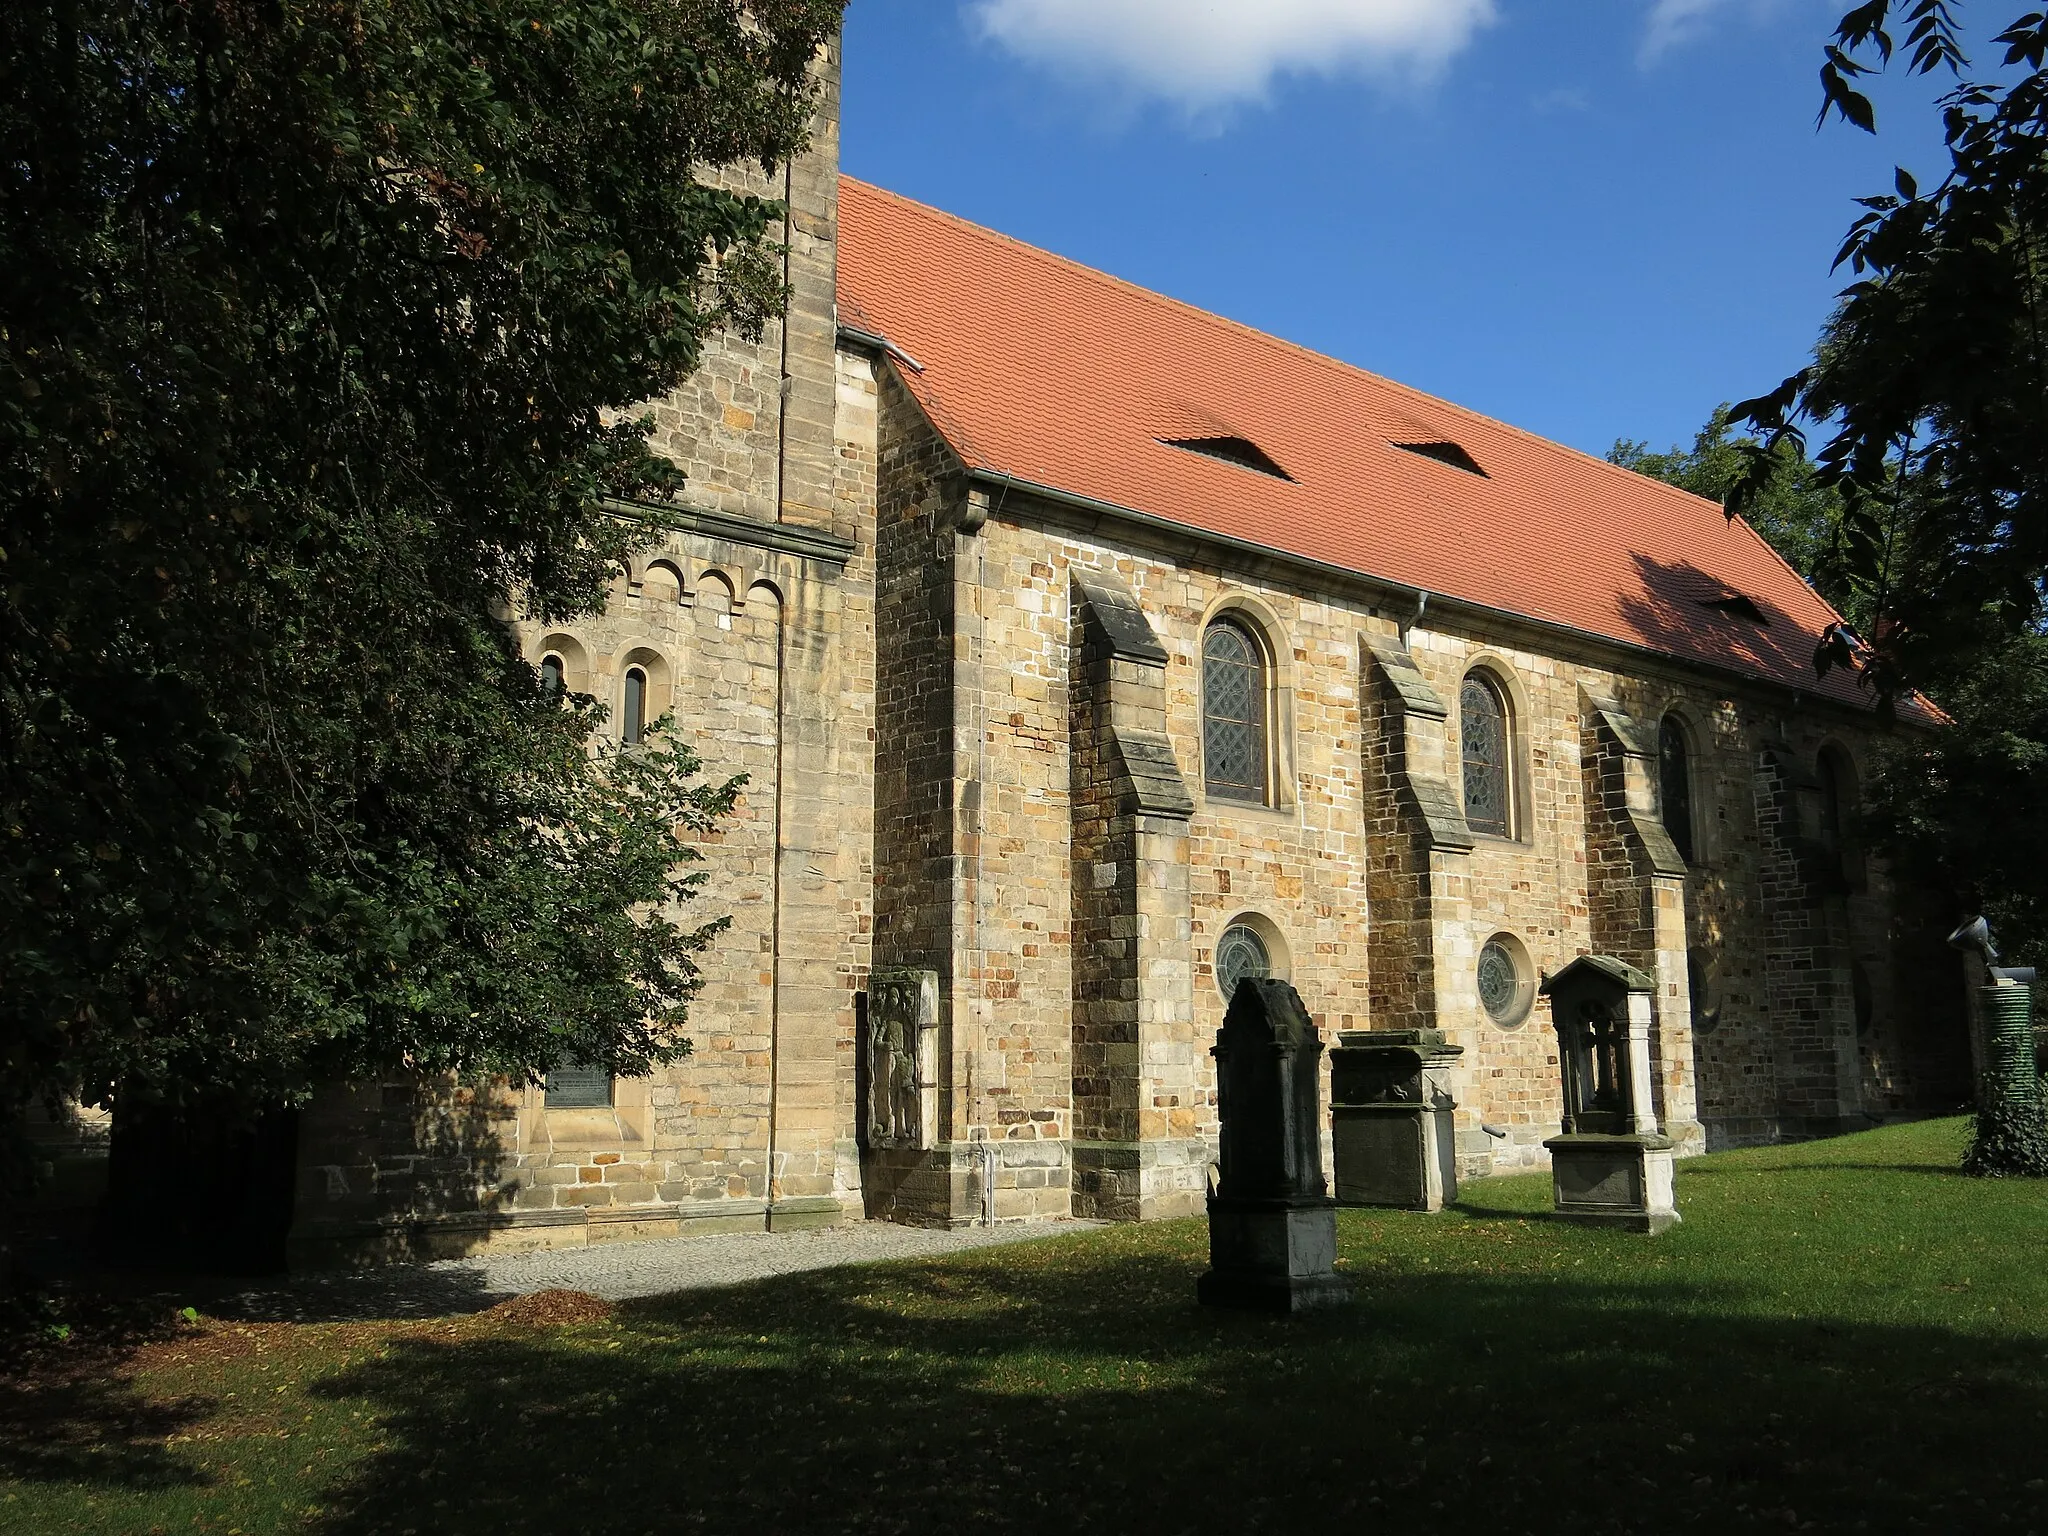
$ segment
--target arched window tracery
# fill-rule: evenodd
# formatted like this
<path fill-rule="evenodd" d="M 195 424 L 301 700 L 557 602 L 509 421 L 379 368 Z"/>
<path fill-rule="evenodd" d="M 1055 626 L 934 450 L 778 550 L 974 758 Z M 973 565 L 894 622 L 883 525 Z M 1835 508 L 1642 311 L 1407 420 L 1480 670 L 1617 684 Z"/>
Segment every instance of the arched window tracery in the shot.
<path fill-rule="evenodd" d="M 1210 623 L 1203 640 L 1203 744 L 1205 784 L 1210 795 L 1256 803 L 1267 803 L 1270 796 L 1268 705 L 1268 669 L 1263 649 L 1244 626 L 1226 619 Z"/>
<path fill-rule="evenodd" d="M 1476 671 L 1467 675 L 1460 692 L 1460 738 L 1465 811 L 1468 825 L 1474 832 L 1505 838 L 1514 836 L 1511 719 L 1505 695 L 1487 675 Z"/>
<path fill-rule="evenodd" d="M 1684 728 L 1676 717 L 1667 715 L 1661 723 L 1659 737 L 1660 799 L 1661 819 L 1677 851 L 1688 865 L 1695 863 L 1695 831 L 1690 743 Z"/>

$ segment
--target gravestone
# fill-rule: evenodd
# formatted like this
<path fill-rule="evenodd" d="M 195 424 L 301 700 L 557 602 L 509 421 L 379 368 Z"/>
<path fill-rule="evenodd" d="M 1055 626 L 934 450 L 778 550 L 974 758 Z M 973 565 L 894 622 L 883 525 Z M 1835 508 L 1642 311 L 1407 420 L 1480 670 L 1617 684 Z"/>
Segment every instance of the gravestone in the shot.
<path fill-rule="evenodd" d="M 1269 977 L 1240 980 L 1212 1053 L 1216 1059 L 1220 1129 L 1220 1177 L 1208 1200 L 1212 1267 L 1198 1282 L 1198 1299 L 1204 1304 L 1290 1313 L 1341 1304 L 1353 1294 L 1350 1283 L 1336 1274 L 1335 1202 L 1330 1198 L 1321 1158 L 1319 1072 L 1323 1046 L 1317 1029 L 1292 985 Z"/>
<path fill-rule="evenodd" d="M 1542 984 L 1542 994 L 1549 999 L 1558 1036 L 1564 1107 L 1561 1134 L 1544 1143 L 1552 1158 L 1555 1210 L 1570 1220 L 1655 1234 L 1679 1222 L 1673 1195 L 1674 1142 L 1659 1132 L 1652 1097 L 1650 1041 L 1655 983 L 1648 975 L 1613 957 L 1589 956 L 1576 960 Z"/>
<path fill-rule="evenodd" d="M 1374 1206 L 1434 1213 L 1456 1199 L 1454 1100 L 1450 1092 L 1449 1073 L 1463 1051 L 1437 1030 L 1345 1031 L 1332 1055 L 1332 1108 L 1335 1197 L 1339 1206 Z"/>
<path fill-rule="evenodd" d="M 867 1015 L 867 1088 L 863 1119 L 868 1147 L 928 1150 L 937 1143 L 937 1066 L 939 974 L 933 970 L 879 969 L 870 975 Z"/>

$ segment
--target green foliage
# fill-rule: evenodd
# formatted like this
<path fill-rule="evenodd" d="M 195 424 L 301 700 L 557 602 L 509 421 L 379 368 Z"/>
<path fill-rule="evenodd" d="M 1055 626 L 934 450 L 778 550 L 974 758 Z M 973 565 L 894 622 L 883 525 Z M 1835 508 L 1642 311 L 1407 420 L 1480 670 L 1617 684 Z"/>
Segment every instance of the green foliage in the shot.
<path fill-rule="evenodd" d="M 1984 1106 L 1974 1118 L 1970 1142 L 1961 1164 L 1964 1171 L 1974 1176 L 1992 1178 L 2015 1177 L 2048 1178 L 2048 1108 L 2038 1098 L 2028 1102 L 2012 1102 L 2001 1095 L 1988 1094 Z"/>
<path fill-rule="evenodd" d="M 535 1073 L 572 1058 L 635 1073 L 676 1055 L 709 926 L 683 927 L 676 909 L 702 882 L 694 846 L 738 788 L 699 783 L 692 755 L 659 733 L 646 750 L 593 752 L 602 707 L 547 695 L 504 620 L 588 612 L 645 529 L 601 512 L 604 497 L 662 498 L 679 482 L 624 411 L 679 384 L 715 327 L 758 325 L 782 300 L 773 203 L 712 185 L 717 167 L 776 167 L 801 148 L 814 98 L 807 64 L 837 23 L 840 0 L 281 0 L 21 0 L 0 9 L 0 986 L 0 1080 L 10 1101 L 61 1092 L 290 1098 L 324 1077 L 398 1070 Z"/>
<path fill-rule="evenodd" d="M 1836 646 L 1822 664 L 1853 664 L 1886 699 L 1960 671 L 1979 652 L 2040 625 L 2048 560 L 2048 180 L 2040 173 L 2048 140 L 2048 16 L 2032 11 L 1997 35 L 2008 82 L 1960 84 L 1941 99 L 1949 166 L 1927 189 L 1901 168 L 1890 191 L 1866 199 L 1837 259 L 1854 274 L 1809 366 L 1733 414 L 1763 431 L 1730 504 L 1745 512 L 1773 480 L 1785 445 L 1804 449 L 1804 422 L 1825 432 L 1816 479 L 1843 496 L 1838 574 L 1850 605 L 1867 612 L 1867 653 Z M 1875 112 L 1854 83 L 1903 51 L 1913 73 L 1967 68 L 1956 0 L 1870 0 L 1844 16 L 1823 68 L 1824 110 L 1874 132 Z"/>
<path fill-rule="evenodd" d="M 2048 820 L 2037 809 L 2048 802 L 2048 637 L 2026 635 L 1985 649 L 1942 679 L 1937 693 L 1952 722 L 1940 731 L 1899 736 L 1881 753 L 1867 789 L 1865 828 L 1904 882 L 1940 894 L 1953 915 L 1982 912 L 1990 918 L 2005 957 L 2012 964 L 2048 963 Z"/>
<path fill-rule="evenodd" d="M 1774 448 L 1775 474 L 1749 503 L 1744 518 L 1804 578 L 1846 614 L 1852 624 L 1858 623 L 1853 589 L 1842 580 L 1839 568 L 1842 498 L 1834 488 L 1817 484 L 1815 466 L 1790 442 Z M 1618 440 L 1607 454 L 1607 461 L 1723 504 L 1748 472 L 1754 440 L 1735 436 L 1729 406 L 1718 407 L 1687 449 L 1676 445 L 1660 454 L 1641 441 Z"/>

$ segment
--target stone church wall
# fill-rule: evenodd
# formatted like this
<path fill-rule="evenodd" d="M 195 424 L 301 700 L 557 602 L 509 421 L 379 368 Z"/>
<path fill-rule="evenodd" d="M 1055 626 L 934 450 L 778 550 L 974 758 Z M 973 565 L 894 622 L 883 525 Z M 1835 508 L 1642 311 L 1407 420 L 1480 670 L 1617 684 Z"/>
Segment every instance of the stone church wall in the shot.
<path fill-rule="evenodd" d="M 692 1055 L 648 1080 L 618 1081 L 607 1109 L 548 1108 L 540 1087 L 414 1082 L 339 1086 L 321 1095 L 302 1118 L 297 1261 L 315 1263 L 840 1221 L 861 1215 L 860 1168 L 853 1136 L 855 1001 L 866 976 L 873 886 L 875 370 L 867 357 L 841 352 L 836 342 L 837 48 L 821 64 L 827 87 L 808 154 L 778 183 L 741 180 L 744 189 L 787 200 L 791 309 L 758 340 L 715 338 L 693 380 L 653 407 L 656 446 L 690 475 L 683 506 L 657 515 L 672 524 L 617 577 L 603 613 L 559 627 L 520 626 L 529 661 L 561 656 L 570 686 L 608 704 L 616 732 L 628 668 L 646 672 L 649 719 L 670 711 L 712 778 L 747 776 L 738 808 L 702 845 L 710 882 L 680 917 L 688 924 L 728 915 L 732 926 L 701 959 L 705 984 L 691 1010 Z"/>
<path fill-rule="evenodd" d="M 1480 946 L 1511 934 L 1540 974 L 1596 949 L 1623 954 L 1658 978 L 1658 1110 L 1685 1149 L 1802 1135 L 1928 1108 L 1909 1063 L 1914 1038 L 1939 1034 L 1951 1011 L 1938 978 L 1905 1003 L 1892 893 L 1874 862 L 1852 893 L 1774 871 L 1786 836 L 1758 817 L 1758 792 L 1774 750 L 1811 763 L 1824 743 L 1863 762 L 1877 726 L 1852 710 L 1760 690 L 1517 621 L 1438 607 L 1416 625 L 1412 599 L 990 487 L 972 490 L 905 390 L 883 383 L 883 597 L 882 688 L 907 732 L 900 741 L 880 857 L 891 963 L 930 964 L 948 977 L 952 1105 L 944 1137 L 1027 1145 L 1065 1136 L 1076 1211 L 1169 1215 L 1188 1191 L 1160 1169 L 1197 1160 L 1216 1132 L 1208 1053 L 1224 1007 L 1213 969 L 1216 939 L 1236 920 L 1259 927 L 1325 1030 L 1439 1026 L 1461 1045 L 1459 1155 L 1467 1173 L 1537 1165 L 1560 1117 L 1554 1041 L 1542 1005 L 1505 1029 L 1480 1010 L 1474 973 Z M 1135 699 L 1150 685 L 1144 667 L 1090 660 L 1076 583 L 1094 575 L 1131 595 L 1162 651 L 1163 730 L 1191 799 L 1183 874 L 1155 858 L 1151 884 L 1185 880 L 1191 1018 L 1171 1017 L 1171 956 L 1136 942 L 1159 925 L 1130 905 L 1131 820 L 1116 822 L 1116 776 L 1094 734 L 1111 695 Z M 1201 778 L 1200 648 L 1205 625 L 1228 611 L 1267 638 L 1277 679 L 1279 790 L 1263 808 L 1210 798 Z M 1518 809 L 1511 838 L 1461 831 L 1456 702 L 1465 674 L 1484 667 L 1512 701 Z M 1657 818 L 1655 736 L 1667 713 L 1680 717 L 1692 746 L 1697 862 L 1680 860 Z M 969 1220 L 979 1185 L 956 1144 L 929 1158 L 956 1179 L 893 1213 L 910 1219 Z M 1402 658 L 1411 698 L 1391 694 L 1374 647 Z"/>

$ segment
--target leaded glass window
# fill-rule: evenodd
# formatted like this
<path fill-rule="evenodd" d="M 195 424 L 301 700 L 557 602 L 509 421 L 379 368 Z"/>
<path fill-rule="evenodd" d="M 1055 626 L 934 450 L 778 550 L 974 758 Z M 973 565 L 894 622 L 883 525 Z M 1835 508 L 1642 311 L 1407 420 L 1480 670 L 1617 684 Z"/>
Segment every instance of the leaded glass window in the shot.
<path fill-rule="evenodd" d="M 647 677 L 643 670 L 636 667 L 628 670 L 625 680 L 622 741 L 629 746 L 639 746 L 645 738 Z"/>
<path fill-rule="evenodd" d="M 1241 923 L 1227 929 L 1218 943 L 1215 960 L 1216 975 L 1226 1001 L 1234 997 L 1238 983 L 1247 978 L 1264 978 L 1271 974 L 1270 956 L 1265 943 L 1256 930 Z"/>
<path fill-rule="evenodd" d="M 1267 703 L 1266 667 L 1262 653 L 1249 634 L 1234 623 L 1220 622 L 1210 626 L 1204 640 L 1203 693 L 1205 782 L 1210 795 L 1264 803 L 1268 794 Z"/>
<path fill-rule="evenodd" d="M 1493 1022 L 1504 1028 L 1512 1028 L 1522 1023 L 1529 1013 L 1533 997 L 1526 966 L 1519 959 L 1509 939 L 1497 936 L 1482 946 L 1477 965 L 1477 984 L 1482 1007 Z"/>
<path fill-rule="evenodd" d="M 1465 809 L 1468 825 L 1476 832 L 1503 837 L 1512 836 L 1509 757 L 1510 737 L 1506 708 L 1497 688 L 1476 674 L 1466 679 L 1461 691 L 1461 738 Z"/>
<path fill-rule="evenodd" d="M 561 1066 L 547 1074 L 545 1081 L 545 1105 L 549 1108 L 605 1108 L 612 1104 L 612 1077 L 602 1066 L 572 1065 Z"/>
<path fill-rule="evenodd" d="M 1689 864 L 1694 863 L 1694 829 L 1689 745 L 1683 729 L 1675 718 L 1667 716 L 1662 723 L 1660 734 L 1660 802 L 1663 823 L 1679 854 Z"/>

